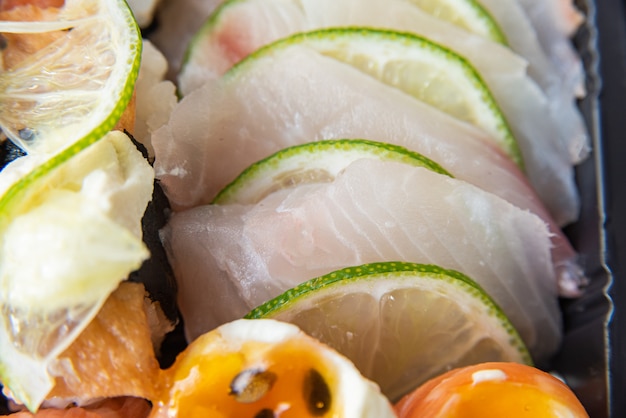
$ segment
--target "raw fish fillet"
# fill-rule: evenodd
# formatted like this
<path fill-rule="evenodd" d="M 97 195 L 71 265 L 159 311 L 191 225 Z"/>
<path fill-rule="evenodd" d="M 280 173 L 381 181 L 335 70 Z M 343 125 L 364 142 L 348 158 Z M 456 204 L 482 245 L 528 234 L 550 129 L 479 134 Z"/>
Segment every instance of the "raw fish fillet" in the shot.
<path fill-rule="evenodd" d="M 250 73 L 240 72 L 216 85 L 208 84 L 183 99 L 175 110 L 169 123 L 155 132 L 152 140 L 156 155 L 155 169 L 173 207 L 177 210 L 209 203 L 219 191 L 249 165 L 285 147 L 323 139 L 361 138 L 393 143 L 414 150 L 437 162 L 456 177 L 474 184 L 542 217 L 554 234 L 554 254 L 562 289 L 569 295 L 580 275 L 573 250 L 522 174 L 514 164 L 486 139 L 484 133 L 433 108 L 350 67 L 307 50 L 293 48 L 279 57 L 262 61 Z M 555 182 L 547 195 L 552 203 L 552 209 L 560 221 L 574 215 L 577 206 L 576 193 L 573 183 L 564 187 Z"/>
<path fill-rule="evenodd" d="M 584 16 L 573 4 L 572 0 L 518 0 L 519 4 L 524 9 L 536 32 L 540 43 L 558 70 L 559 75 L 580 98 L 585 95 L 585 76 L 582 62 L 572 43 L 571 38 L 584 21 Z"/>
<path fill-rule="evenodd" d="M 430 138 L 428 149 L 416 150 L 439 163 L 458 176 L 460 170 L 479 170 L 481 179 L 469 180 L 484 183 L 494 176 L 489 164 L 477 166 L 482 158 L 495 158 L 498 166 L 510 166 L 495 149 L 475 152 L 461 151 L 452 157 L 441 141 L 464 147 L 470 136 L 483 143 L 491 141 L 486 134 L 360 72 L 349 66 L 295 45 L 257 59 L 247 68 L 241 65 L 226 77 L 203 87 L 184 99 L 174 111 L 168 125 L 156 131 L 152 139 L 157 157 L 156 168 L 175 207 L 188 207 L 200 203 L 208 203 L 218 190 L 249 164 L 286 146 L 321 138 L 360 138 L 404 144 L 415 141 L 411 137 Z M 572 168 L 567 155 L 554 147 L 554 142 L 539 142 L 546 133 L 554 133 L 543 118 L 528 121 L 522 128 L 535 144 L 521 143 L 530 182 L 558 224 L 562 225 L 577 219 L 579 204 Z M 525 102 L 510 101 L 514 113 L 528 120 L 538 109 Z M 237 154 L 237 161 L 224 157 L 224 152 Z M 175 185 L 177 178 L 184 179 L 186 186 Z M 542 130 L 542 135 L 532 136 L 538 130 Z M 452 162 L 456 163 L 455 170 L 448 166 Z"/>
<path fill-rule="evenodd" d="M 244 57 L 258 48 L 275 40 L 292 34 L 317 28 L 344 26 L 366 26 L 393 29 L 415 33 L 447 47 L 469 60 L 476 68 L 492 91 L 519 141 L 531 175 L 534 182 L 541 181 L 534 165 L 537 158 L 542 159 L 542 155 L 563 153 L 563 157 L 569 157 L 570 142 L 581 142 L 580 132 L 563 123 L 573 116 L 566 112 L 564 120 L 562 112 L 551 108 L 553 96 L 547 96 L 526 73 L 526 61 L 501 45 L 465 31 L 426 13 L 416 6 L 403 0 L 390 0 L 383 2 L 376 0 L 247 0 L 226 3 L 219 20 L 213 19 L 199 31 L 196 48 L 200 50 L 183 68 L 179 80 L 182 92 L 187 93 L 200 86 L 204 81 L 218 76 Z M 536 150 L 535 144 L 540 144 L 541 151 Z M 559 86 L 550 85 L 551 90 Z"/>
<path fill-rule="evenodd" d="M 402 261 L 434 264 L 463 272 L 479 283 L 505 311 L 538 362 L 545 360 L 558 348 L 561 332 L 555 280 L 550 255 L 550 233 L 541 219 L 467 183 L 420 168 L 398 163 L 373 160 L 357 160 L 331 183 L 309 184 L 272 193 L 256 205 L 206 205 L 175 214 L 162 232 L 162 238 L 179 283 L 179 305 L 185 322 L 187 337 L 192 339 L 221 323 L 240 317 L 252 308 L 304 281 L 341 268 L 382 261 Z"/>
<path fill-rule="evenodd" d="M 574 62 L 571 57 L 562 59 L 554 59 L 543 49 L 535 29 L 525 10 L 517 0 L 480 0 L 481 4 L 498 23 L 500 27 L 504 32 L 511 49 L 529 61 L 528 73 L 535 80 L 545 93 L 549 101 L 549 106 L 555 118 L 561 121 L 560 126 L 567 131 L 563 136 L 566 140 L 565 145 L 569 151 L 573 163 L 579 163 L 588 156 L 590 149 L 589 139 L 583 118 L 576 105 L 576 100 L 580 93 L 583 72 L 580 61 L 576 54 Z M 567 73 L 576 74 L 575 80 Z M 567 69 L 570 64 L 574 68 Z"/>

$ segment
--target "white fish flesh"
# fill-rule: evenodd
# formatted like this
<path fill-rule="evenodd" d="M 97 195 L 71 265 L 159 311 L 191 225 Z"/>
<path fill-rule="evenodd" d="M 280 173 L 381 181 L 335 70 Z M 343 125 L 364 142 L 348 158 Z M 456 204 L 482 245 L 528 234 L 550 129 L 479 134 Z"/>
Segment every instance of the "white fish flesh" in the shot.
<path fill-rule="evenodd" d="M 548 53 L 554 52 L 545 50 L 540 41 L 536 30 L 524 9 L 517 0 L 480 0 L 479 2 L 499 24 L 500 28 L 504 31 L 508 44 L 513 51 L 527 59 L 529 63 L 528 74 L 535 80 L 545 93 L 549 101 L 549 106 L 555 118 L 561 121 L 560 125 L 564 131 L 563 137 L 573 163 L 579 163 L 588 156 L 590 149 L 589 136 L 582 116 L 576 105 L 576 100 L 581 94 L 581 86 L 583 73 L 580 60 L 575 53 L 575 61 L 572 57 L 553 59 Z"/>
<path fill-rule="evenodd" d="M 173 206 L 178 209 L 210 202 L 217 192 L 249 165 L 285 147 L 314 140 L 329 139 L 359 138 L 394 143 L 416 151 L 437 162 L 454 175 L 526 208 L 535 197 L 524 176 L 490 141 L 483 132 L 427 105 L 346 65 L 303 48 L 291 47 L 279 51 L 273 56 L 257 60 L 252 70 L 239 71 L 217 82 L 208 84 L 184 98 L 174 110 L 169 123 L 156 131 L 152 139 L 156 157 L 155 168 Z M 546 169 L 537 174 L 538 193 L 557 224 L 561 225 L 576 218 L 578 211 L 578 197 L 570 165 L 564 159 L 545 161 Z M 533 206 L 542 205 L 534 201 Z"/>
<path fill-rule="evenodd" d="M 273 41 L 292 34 L 318 28 L 357 26 L 384 28 L 406 31 L 422 36 L 447 47 L 469 60 L 485 80 L 506 116 L 521 146 L 531 176 L 536 176 L 535 159 L 545 155 L 556 158 L 559 153 L 568 158 L 570 154 L 568 148 L 577 148 L 570 143 L 587 140 L 576 127 L 581 126 L 562 123 L 564 119 L 560 107 L 551 108 L 554 97 L 548 97 L 526 73 L 526 60 L 513 53 L 510 49 L 429 15 L 413 4 L 402 0 L 390 0 L 383 2 L 372 0 L 248 0 L 227 3 L 216 18 L 212 18 L 209 25 L 200 30 L 194 43 L 197 51 L 182 69 L 179 79 L 181 91 L 185 94 L 200 86 L 206 80 L 217 77 L 248 54 Z M 538 153 L 533 150 L 538 143 L 542 151 Z M 565 116 L 571 119 L 572 115 L 566 112 Z"/>
<path fill-rule="evenodd" d="M 571 38 L 584 21 L 584 16 L 573 4 L 572 0 L 517 0 L 528 16 L 537 34 L 539 42 L 558 70 L 559 74 L 579 98 L 585 95 L 585 75 L 583 65 L 580 57 L 576 51 Z"/>
<path fill-rule="evenodd" d="M 537 362 L 545 360 L 558 349 L 561 333 L 560 316 L 550 251 L 550 233 L 541 219 L 467 183 L 422 168 L 394 162 L 358 159 L 331 183 L 308 184 L 275 192 L 255 205 L 206 205 L 175 214 L 161 234 L 179 284 L 179 305 L 185 322 L 187 337 L 192 339 L 221 323 L 240 317 L 252 308 L 304 281 L 346 267 L 381 261 L 403 261 L 434 264 L 463 272 L 478 282 L 502 308 L 517 329 Z"/>
<path fill-rule="evenodd" d="M 554 235 L 554 257 L 558 270 L 557 274 L 562 295 L 571 296 L 578 294 L 578 285 L 584 280 L 582 270 L 578 267 L 575 252 L 559 228 L 559 221 L 576 215 L 577 197 L 573 181 L 565 187 L 544 178 L 553 211 L 547 210 L 516 165 L 486 138 L 484 133 L 439 111 L 344 64 L 302 48 L 283 49 L 277 58 L 261 60 L 249 73 L 243 71 L 215 84 L 208 84 L 185 98 L 174 111 L 169 123 L 155 132 L 152 139 L 156 154 L 155 169 L 173 207 L 177 210 L 210 203 L 217 193 L 249 165 L 286 147 L 322 139 L 358 138 L 393 143 L 420 153 L 440 164 L 455 177 L 472 183 L 542 217 Z"/>

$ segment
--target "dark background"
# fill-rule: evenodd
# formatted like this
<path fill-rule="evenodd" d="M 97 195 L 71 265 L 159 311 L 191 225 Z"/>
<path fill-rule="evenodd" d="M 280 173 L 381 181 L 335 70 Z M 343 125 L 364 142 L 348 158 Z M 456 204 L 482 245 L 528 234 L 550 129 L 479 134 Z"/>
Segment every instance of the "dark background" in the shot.
<path fill-rule="evenodd" d="M 590 129 L 594 150 L 591 158 L 578 167 L 577 173 L 582 202 L 581 220 L 565 230 L 580 254 L 582 263 L 591 282 L 586 294 L 578 300 L 562 301 L 565 326 L 564 346 L 552 367 L 561 374 L 578 395 L 592 418 L 626 418 L 626 161 L 626 8 L 623 0 L 581 0 L 576 3 L 588 14 L 588 23 L 574 38 L 586 66 L 588 96 L 579 104 Z"/>
<path fill-rule="evenodd" d="M 613 309 L 608 326 L 609 351 L 608 356 L 610 392 L 610 417 L 626 417 L 626 337 L 626 103 L 626 12 L 623 0 L 597 0 L 597 19 L 600 30 L 598 40 L 600 55 L 600 71 L 603 81 L 603 85 L 600 96 L 601 115 L 600 122 L 604 160 L 603 174 L 604 178 L 604 204 L 606 215 L 604 221 L 604 226 L 606 233 L 606 263 L 612 274 L 613 279 L 607 292 L 613 301 Z"/>

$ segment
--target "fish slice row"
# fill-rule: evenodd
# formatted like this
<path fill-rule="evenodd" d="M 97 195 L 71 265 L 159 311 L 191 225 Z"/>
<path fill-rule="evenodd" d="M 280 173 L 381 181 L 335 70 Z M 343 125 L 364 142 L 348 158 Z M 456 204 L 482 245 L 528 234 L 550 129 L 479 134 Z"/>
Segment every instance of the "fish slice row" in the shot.
<path fill-rule="evenodd" d="M 174 211 L 161 236 L 179 284 L 179 303 L 189 341 L 219 325 L 245 315 L 249 310 L 306 280 L 345 267 L 378 261 L 403 261 L 434 264 L 463 272 L 477 281 L 504 310 L 539 363 L 547 361 L 559 348 L 562 330 L 558 296 L 576 297 L 585 279 L 574 249 L 560 228 L 576 220 L 580 209 L 573 168 L 588 155 L 588 137 L 574 101 L 583 93 L 579 60 L 556 60 L 551 45 L 567 44 L 580 16 L 556 0 L 542 3 L 551 12 L 539 19 L 530 11 L 540 9 L 539 1 L 483 2 L 506 31 L 507 45 L 492 41 L 427 13 L 411 0 L 336 0 L 230 0 L 219 6 L 191 43 L 179 81 L 182 97 L 166 124 L 152 134 L 156 172 Z M 290 35 L 318 28 L 378 28 L 413 33 L 452 50 L 469 61 L 485 81 L 509 123 L 522 151 L 525 167 L 520 167 L 481 129 L 444 112 L 341 61 L 298 43 L 279 48 L 270 47 Z M 247 167 L 286 148 L 311 142 L 346 138 L 363 139 L 398 145 L 422 155 L 441 165 L 451 176 L 402 163 L 367 159 L 353 161 L 333 178 L 281 188 L 255 202 L 243 204 L 214 204 L 212 199 Z M 514 17 L 518 26 L 505 24 Z M 537 29 L 548 23 L 553 29 Z"/>

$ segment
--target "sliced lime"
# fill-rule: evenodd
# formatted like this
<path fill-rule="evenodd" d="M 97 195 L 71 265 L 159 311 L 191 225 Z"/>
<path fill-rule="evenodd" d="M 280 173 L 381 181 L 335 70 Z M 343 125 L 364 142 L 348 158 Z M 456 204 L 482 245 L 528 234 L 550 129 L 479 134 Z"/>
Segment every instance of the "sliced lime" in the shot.
<path fill-rule="evenodd" d="M 11 392 L 14 399 L 25 404 L 30 410 L 36 410 L 53 385 L 50 368 L 56 358 L 76 337 L 95 315 L 108 296 L 128 274 L 139 267 L 149 254 L 141 238 L 141 219 L 152 193 L 154 172 L 127 136 L 117 130 L 76 155 L 67 150 L 37 167 L 10 187 L 0 200 L 0 307 L 2 314 L 0 325 L 0 379 Z M 38 155 L 28 155 L 13 164 L 26 164 L 31 158 L 38 162 Z M 13 168 L 11 164 L 2 171 L 2 176 L 9 176 Z"/>
<path fill-rule="evenodd" d="M 443 44 L 462 47 L 466 39 L 459 39 L 465 34 L 485 41 L 475 46 L 490 55 L 494 53 L 499 61 L 503 58 L 500 46 L 494 39 L 502 41 L 503 36 L 498 26 L 485 8 L 471 0 L 453 0 L 437 2 L 438 6 L 429 12 L 427 4 L 421 6 L 414 1 L 344 0 L 340 2 L 329 0 L 226 0 L 217 7 L 191 39 L 184 54 L 182 68 L 179 78 L 182 93 L 186 95 L 209 79 L 218 77 L 234 64 L 261 46 L 296 33 L 323 28 L 355 26 L 373 28 L 383 28 L 414 32 Z M 481 34 L 469 33 L 464 28 L 453 25 L 438 17 L 446 17 L 459 25 L 464 24 Z M 444 41 L 453 39 L 452 44 Z M 463 51 L 455 50 L 467 56 Z"/>
<path fill-rule="evenodd" d="M 213 201 L 214 204 L 254 204 L 275 190 L 292 187 L 305 183 L 332 181 L 345 167 L 355 160 L 365 158 L 373 158 L 382 160 L 402 162 L 411 165 L 425 167 L 433 171 L 450 176 L 448 172 L 435 162 L 417 153 L 400 146 L 361 139 L 329 140 L 303 144 L 286 148 L 250 166 L 220 192 Z"/>
<path fill-rule="evenodd" d="M 0 128 L 3 134 L 29 153 L 55 153 L 70 146 L 77 146 L 81 149 L 103 136 L 116 124 L 131 98 L 140 63 L 141 49 L 141 36 L 133 15 L 124 0 L 66 0 L 55 21 L 0 21 L 0 33 L 13 34 L 44 33 L 62 31 L 60 36 L 49 45 L 28 56 L 13 67 L 0 73 Z"/>
<path fill-rule="evenodd" d="M 567 128 L 563 129 L 563 119 L 556 116 L 541 89 L 527 74 L 528 61 L 517 55 L 510 49 L 450 24 L 427 13 L 409 1 L 397 0 L 382 2 L 375 0 L 346 0 L 339 2 L 331 0 L 231 0 L 224 3 L 207 22 L 190 44 L 188 58 L 179 77 L 181 92 L 187 94 L 221 75 L 231 67 L 262 46 L 295 33 L 320 28 L 355 26 L 374 28 L 383 28 L 416 33 L 450 49 L 467 59 L 479 71 L 506 117 L 523 155 L 525 171 L 531 183 L 556 221 L 562 226 L 576 218 L 579 204 L 572 173 L 572 165 L 562 140 Z M 289 69 L 297 78 L 301 67 L 297 65 Z"/>
<path fill-rule="evenodd" d="M 458 272 L 430 265 L 396 262 L 385 262 L 346 268 L 306 282 L 265 303 L 247 314 L 245 318 L 271 318 L 293 323 L 309 334 L 332 347 L 349 358 L 365 376 L 375 381 L 390 399 L 396 400 L 428 379 L 451 368 L 486 361 L 508 361 L 531 364 L 531 358 L 520 337 L 505 315 L 495 303 L 473 280 Z"/>
<path fill-rule="evenodd" d="M 248 65 L 258 57 L 270 55 L 281 49 L 296 45 L 302 45 L 314 49 L 320 53 L 346 63 L 389 85 L 396 87 L 418 99 L 457 118 L 481 128 L 521 167 L 523 167 L 522 154 L 505 117 L 487 86 L 477 71 L 466 59 L 445 47 L 413 34 L 365 28 L 333 28 L 296 34 L 280 40 L 261 48 L 236 65 L 226 74 L 233 77 L 240 67 Z"/>
<path fill-rule="evenodd" d="M 423 10 L 436 17 L 449 22 L 464 29 L 483 37 L 502 44 L 507 44 L 507 40 L 505 35 L 496 21 L 486 9 L 477 0 L 409 0 L 418 6 Z"/>

